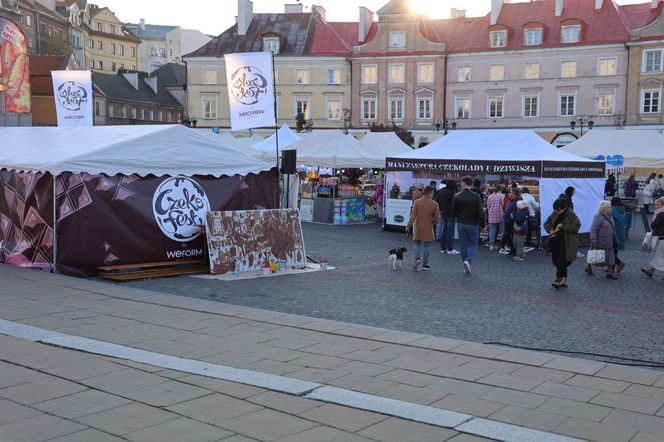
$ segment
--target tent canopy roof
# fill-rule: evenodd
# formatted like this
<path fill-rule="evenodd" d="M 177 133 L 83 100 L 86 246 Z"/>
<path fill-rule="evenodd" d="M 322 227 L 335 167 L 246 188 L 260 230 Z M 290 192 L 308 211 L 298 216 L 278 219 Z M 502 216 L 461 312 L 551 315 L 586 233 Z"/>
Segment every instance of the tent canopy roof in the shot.
<path fill-rule="evenodd" d="M 413 149 L 405 143 L 397 136 L 395 132 L 389 131 L 391 132 L 369 132 L 359 141 L 361 145 L 371 150 L 374 150 L 386 156 L 391 156 L 413 151 Z"/>
<path fill-rule="evenodd" d="M 113 126 L 83 127 L 74 129 L 65 127 L 37 127 L 0 129 L 0 167 L 18 171 L 49 172 L 55 175 L 65 172 L 113 175 L 117 174 L 132 175 L 203 175 L 222 176 L 243 175 L 270 170 L 273 166 L 239 151 L 214 142 L 186 127 L 177 125 Z"/>
<path fill-rule="evenodd" d="M 250 155 L 255 158 L 260 158 L 262 152 L 259 151 L 250 146 L 256 142 L 252 138 L 258 135 L 254 135 L 250 138 L 236 137 L 227 132 L 217 134 L 208 129 L 206 130 L 197 129 L 197 133 L 214 142 Z"/>
<path fill-rule="evenodd" d="M 291 144 L 299 140 L 302 138 L 292 131 L 285 123 L 281 128 L 278 129 L 279 142 L 279 150 L 284 149 Z M 276 137 L 274 133 L 273 135 L 252 145 L 253 148 L 258 151 L 270 154 L 276 154 Z"/>
<path fill-rule="evenodd" d="M 481 160 L 506 161 L 554 161 L 558 162 L 569 161 L 587 161 L 586 159 L 560 150 L 544 140 L 532 130 L 515 130 L 461 130 L 453 131 L 422 148 L 401 154 L 393 155 L 394 158 L 415 159 Z"/>
<path fill-rule="evenodd" d="M 383 168 L 385 164 L 385 155 L 362 146 L 357 140 L 347 136 L 340 130 L 314 130 L 298 141 L 288 146 L 288 149 L 297 149 L 297 163 L 301 164 L 337 168 L 353 168 L 368 167 Z"/>
<path fill-rule="evenodd" d="M 624 166 L 628 168 L 645 168 L 660 169 L 664 168 L 664 137 L 656 130 L 594 130 L 588 132 L 581 138 L 562 148 L 566 152 L 588 158 L 595 158 L 600 155 L 622 155 L 624 159 Z"/>

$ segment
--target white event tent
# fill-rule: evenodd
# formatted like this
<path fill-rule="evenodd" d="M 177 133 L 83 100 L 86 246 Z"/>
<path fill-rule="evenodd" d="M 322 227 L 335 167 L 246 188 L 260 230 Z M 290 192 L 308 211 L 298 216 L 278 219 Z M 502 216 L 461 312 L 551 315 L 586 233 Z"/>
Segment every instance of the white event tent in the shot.
<path fill-rule="evenodd" d="M 391 185 L 389 181 L 394 172 L 408 172 L 428 175 L 469 175 L 520 176 L 539 180 L 539 189 L 543 221 L 552 213 L 553 202 L 569 186 L 575 187 L 577 191 L 574 197 L 575 209 L 582 223 L 581 232 L 589 232 L 591 223 L 599 203 L 603 198 L 605 163 L 590 160 L 562 151 L 551 145 L 531 130 L 456 130 L 420 149 L 386 158 L 386 166 L 388 181 L 385 188 L 390 189 Z"/>
<path fill-rule="evenodd" d="M 397 136 L 395 132 L 392 131 L 388 132 L 369 132 L 361 139 L 359 141 L 361 145 L 369 149 L 374 150 L 386 156 L 386 157 L 412 151 L 413 149 L 405 143 Z"/>
<path fill-rule="evenodd" d="M 595 158 L 601 155 L 605 157 L 613 155 L 623 155 L 625 169 L 626 168 L 664 169 L 664 137 L 656 130 L 593 130 L 587 132 L 584 136 L 570 144 L 561 148 L 563 151 L 586 158 Z"/>
<path fill-rule="evenodd" d="M 256 138 L 262 141 L 262 137 L 256 134 L 249 138 L 243 137 L 236 137 L 227 132 L 221 133 L 215 133 L 209 129 L 203 130 L 197 129 L 197 133 L 225 147 L 228 147 L 250 155 L 255 158 L 260 158 L 262 153 L 251 146 L 256 143 Z"/>
<path fill-rule="evenodd" d="M 301 139 L 302 138 L 292 131 L 285 123 L 281 128 L 278 129 L 278 142 L 280 151 L 287 148 L 291 144 Z M 253 144 L 252 147 L 256 150 L 272 156 L 273 159 L 276 154 L 276 134 L 274 134 L 265 139 Z"/>
<path fill-rule="evenodd" d="M 365 167 L 382 168 L 385 163 L 385 155 L 362 146 L 359 142 L 346 135 L 340 130 L 314 130 L 305 137 L 289 145 L 288 148 L 297 150 L 297 163 L 306 165 L 336 168 L 358 168 Z"/>

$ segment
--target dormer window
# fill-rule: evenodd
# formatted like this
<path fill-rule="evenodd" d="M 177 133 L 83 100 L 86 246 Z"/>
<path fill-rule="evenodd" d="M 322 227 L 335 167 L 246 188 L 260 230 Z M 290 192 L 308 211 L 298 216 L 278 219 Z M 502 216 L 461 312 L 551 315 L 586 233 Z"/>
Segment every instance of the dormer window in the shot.
<path fill-rule="evenodd" d="M 535 28 L 533 29 L 526 29 L 524 37 L 524 42 L 526 46 L 537 46 L 542 44 L 542 28 Z"/>
<path fill-rule="evenodd" d="M 280 42 L 278 37 L 265 37 L 263 40 L 264 47 L 264 51 L 267 52 L 271 52 L 275 55 L 278 55 L 279 53 L 280 46 Z"/>
<path fill-rule="evenodd" d="M 562 26 L 562 43 L 576 43 L 580 41 L 580 37 L 581 29 L 579 25 L 573 26 Z"/>
<path fill-rule="evenodd" d="M 504 29 L 499 31 L 492 31 L 489 33 L 490 41 L 490 47 L 495 48 L 502 47 L 506 47 L 507 33 Z"/>
<path fill-rule="evenodd" d="M 401 31 L 397 32 L 390 32 L 390 48 L 405 48 L 406 44 L 406 39 L 405 32 Z"/>

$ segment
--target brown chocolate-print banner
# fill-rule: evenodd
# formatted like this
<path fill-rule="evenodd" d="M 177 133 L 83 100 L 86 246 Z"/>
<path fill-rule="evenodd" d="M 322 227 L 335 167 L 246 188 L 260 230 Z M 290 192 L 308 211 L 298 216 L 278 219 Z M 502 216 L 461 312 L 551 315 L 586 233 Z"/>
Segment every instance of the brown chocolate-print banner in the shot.
<path fill-rule="evenodd" d="M 522 175 L 535 177 L 539 177 L 541 173 L 541 161 L 496 161 L 488 160 L 484 161 L 464 160 L 412 159 L 386 158 L 386 171 L 402 171 L 425 172 L 470 174 L 472 175 L 481 174 L 504 175 Z"/>
<path fill-rule="evenodd" d="M 52 175 L 39 173 L 22 173 L 1 169 L 0 174 L 0 262 L 26 268 L 51 269 L 53 265 L 53 247 L 54 243 L 53 220 L 53 180 Z"/>
<path fill-rule="evenodd" d="M 543 164 L 542 177 L 547 178 L 605 178 L 605 173 L 606 163 L 602 162 L 585 162 L 581 161 L 577 162 L 559 162 L 545 161 Z"/>
<path fill-rule="evenodd" d="M 57 218 L 58 272 L 75 276 L 96 276 L 98 266 L 204 258 L 205 245 L 197 227 L 204 223 L 208 211 L 274 208 L 278 206 L 277 170 L 275 169 L 255 175 L 214 178 L 210 176 L 174 177 L 105 176 L 66 173 L 59 176 L 57 186 Z"/>

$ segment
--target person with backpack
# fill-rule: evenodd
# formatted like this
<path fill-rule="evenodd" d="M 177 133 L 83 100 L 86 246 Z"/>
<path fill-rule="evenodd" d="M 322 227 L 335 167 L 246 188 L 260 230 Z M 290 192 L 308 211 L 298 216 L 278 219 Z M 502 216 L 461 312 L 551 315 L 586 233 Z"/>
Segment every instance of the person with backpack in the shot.
<path fill-rule="evenodd" d="M 652 199 L 653 203 L 660 198 L 664 197 L 664 174 L 659 174 L 655 180 L 654 178 L 651 185 L 652 193 Z"/>

